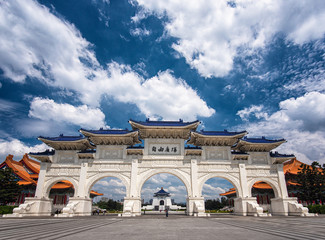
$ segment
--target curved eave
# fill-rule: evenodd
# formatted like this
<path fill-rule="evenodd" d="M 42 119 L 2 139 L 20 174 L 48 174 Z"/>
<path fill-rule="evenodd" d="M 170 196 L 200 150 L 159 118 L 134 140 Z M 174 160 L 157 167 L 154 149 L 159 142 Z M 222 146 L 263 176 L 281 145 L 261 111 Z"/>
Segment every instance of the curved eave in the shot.
<path fill-rule="evenodd" d="M 186 125 L 180 126 L 167 126 L 169 125 L 161 126 L 150 126 L 144 125 L 139 122 L 134 121 L 132 120 L 128 120 L 129 124 L 131 125 L 133 129 L 158 129 L 156 128 L 163 129 L 196 129 L 200 123 L 200 121 L 196 120 L 198 121 L 191 122 Z"/>
<path fill-rule="evenodd" d="M 36 181 L 31 178 L 30 179 L 29 172 L 28 174 L 22 165 L 22 164 L 13 160 L 13 155 L 8 155 L 5 160 L 4 163 L 5 164 L 10 168 L 13 170 L 14 174 L 15 174 L 22 180 L 27 181 L 25 182 L 30 182 L 36 185 Z"/>
<path fill-rule="evenodd" d="M 242 139 L 240 139 L 238 143 L 233 149 L 250 152 L 259 151 L 270 151 L 275 148 L 286 142 L 285 140 L 271 142 L 267 143 L 268 142 L 260 143 L 254 143 L 246 141 Z"/>
<path fill-rule="evenodd" d="M 45 155 L 34 155 L 30 153 L 29 152 L 29 156 L 38 160 L 42 162 L 52 162 L 52 156 L 44 154 Z"/>
<path fill-rule="evenodd" d="M 84 153 L 78 153 L 79 160 L 80 159 L 94 159 L 95 157 L 95 153 L 86 152 Z"/>
<path fill-rule="evenodd" d="M 188 140 L 187 144 L 192 144 L 198 146 L 231 146 L 235 144 L 238 140 L 247 134 L 247 131 L 232 135 L 205 135 L 198 132 L 191 132 L 191 136 L 189 142 Z"/>
<path fill-rule="evenodd" d="M 33 171 L 33 172 L 38 174 L 40 170 L 40 163 L 31 159 L 29 159 L 27 152 L 23 157 L 21 161 L 32 171 Z"/>
<path fill-rule="evenodd" d="M 107 134 L 93 133 L 83 129 L 79 131 L 84 135 L 88 137 L 95 145 L 132 145 L 142 143 L 139 139 L 138 132 L 139 131 L 132 131 L 128 133 L 122 134 Z"/>
<path fill-rule="evenodd" d="M 128 148 L 127 150 L 127 154 L 130 155 L 143 155 L 143 150 L 145 150 L 140 148 L 136 149 L 138 148 L 131 149 L 133 148 Z"/>
<path fill-rule="evenodd" d="M 84 129 L 82 129 L 78 130 L 85 136 L 90 137 L 120 137 L 118 136 L 123 137 L 134 136 L 138 136 L 138 131 L 131 131 L 127 133 L 121 134 L 109 134 L 95 133 L 88 131 Z"/>
<path fill-rule="evenodd" d="M 201 156 L 202 154 L 202 149 L 185 149 L 185 155 L 188 156 L 192 155 L 195 156 Z"/>
<path fill-rule="evenodd" d="M 38 139 L 56 150 L 79 150 L 92 149 L 95 147 L 91 145 L 87 139 L 83 139 L 71 141 L 60 141 L 50 140 L 45 138 L 39 137 Z"/>
<path fill-rule="evenodd" d="M 287 161 L 295 158 L 295 156 L 291 156 L 293 157 L 272 157 L 272 163 L 275 164 L 281 164 Z"/>

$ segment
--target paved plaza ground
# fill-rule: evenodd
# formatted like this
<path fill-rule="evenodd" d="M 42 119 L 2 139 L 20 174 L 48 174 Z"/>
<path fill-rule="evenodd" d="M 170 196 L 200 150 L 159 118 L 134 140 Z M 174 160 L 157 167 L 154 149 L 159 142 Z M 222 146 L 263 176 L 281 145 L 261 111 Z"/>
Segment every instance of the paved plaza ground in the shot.
<path fill-rule="evenodd" d="M 93 240 L 108 239 L 113 240 L 118 239 L 137 240 L 135 239 L 147 240 L 162 239 L 166 240 L 175 239 L 197 240 L 208 239 L 257 239 L 261 240 L 294 239 L 325 239 L 325 216 L 313 217 L 268 217 L 264 218 L 235 216 L 231 215 L 213 215 L 208 218 L 200 218 L 190 217 L 183 215 L 171 215 L 167 218 L 163 215 L 144 215 L 144 216 L 133 218 L 122 218 L 115 216 L 98 216 L 74 218 L 22 218 L 18 219 L 10 218 L 0 218 L 0 239 L 26 239 L 30 240 L 35 239 L 53 239 L 72 240 L 95 239 Z"/>

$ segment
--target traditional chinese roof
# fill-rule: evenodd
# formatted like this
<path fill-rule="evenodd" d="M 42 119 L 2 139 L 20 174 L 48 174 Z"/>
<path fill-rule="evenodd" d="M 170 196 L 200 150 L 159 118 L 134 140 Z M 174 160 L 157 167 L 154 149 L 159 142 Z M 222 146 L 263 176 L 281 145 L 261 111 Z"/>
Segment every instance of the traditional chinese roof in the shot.
<path fill-rule="evenodd" d="M 249 154 L 244 152 L 232 151 L 231 152 L 233 159 L 234 160 L 248 160 Z"/>
<path fill-rule="evenodd" d="M 77 153 L 79 159 L 94 159 L 95 157 L 96 149 L 85 149 L 87 150 L 83 150 Z"/>
<path fill-rule="evenodd" d="M 236 132 L 228 132 L 227 130 L 221 131 L 205 131 L 201 130 L 200 132 L 191 132 L 191 137 L 189 141 L 186 143 L 191 144 L 198 146 L 233 146 L 238 140 L 239 139 L 246 135 L 247 133 L 246 131 Z"/>
<path fill-rule="evenodd" d="M 40 168 L 40 163 L 34 160 L 29 158 L 27 154 L 25 154 L 22 159 L 18 162 L 18 161 L 13 160 L 13 155 L 9 155 L 7 156 L 5 161 L 0 164 L 0 169 L 6 167 L 8 167 L 12 169 L 15 175 L 19 178 L 18 183 L 20 185 L 32 185 L 36 186 L 37 184 L 38 176 Z M 54 185 L 51 189 L 64 189 L 73 188 L 73 184 L 68 181 L 64 180 L 62 180 Z M 95 191 L 91 190 L 90 195 L 100 196 L 104 194 L 100 193 L 99 193 Z M 38 153 L 41 154 L 43 153 Z"/>
<path fill-rule="evenodd" d="M 180 119 L 179 121 L 151 121 L 148 119 L 145 121 L 141 121 L 129 120 L 130 124 L 134 130 L 139 130 L 139 134 L 141 138 L 177 138 L 188 139 L 191 131 L 195 131 L 197 127 L 200 123 L 200 121 L 186 122 Z"/>
<path fill-rule="evenodd" d="M 296 157 L 292 154 L 281 154 L 277 152 L 270 152 L 270 156 L 272 159 L 272 163 L 283 163 L 288 160 L 295 158 Z"/>
<path fill-rule="evenodd" d="M 272 189 L 272 187 L 268 184 L 264 182 L 260 181 L 258 182 L 256 182 L 253 186 L 253 188 L 258 189 Z M 232 188 L 227 191 L 227 192 L 219 194 L 221 196 L 225 196 L 230 197 L 231 195 L 235 195 L 236 193 L 236 192 L 235 188 Z"/>
<path fill-rule="evenodd" d="M 38 175 L 40 170 L 40 163 L 36 161 L 29 158 L 28 155 L 29 154 L 24 154 L 23 158 L 20 161 L 20 162 L 34 173 L 34 174 Z"/>
<path fill-rule="evenodd" d="M 299 161 L 295 158 L 291 160 L 286 162 L 283 164 L 283 168 L 284 174 L 288 174 L 297 175 L 301 168 L 302 168 L 301 165 L 306 165 L 310 167 L 312 166 L 303 163 Z"/>
<path fill-rule="evenodd" d="M 300 166 L 305 163 L 302 163 L 295 158 L 291 160 L 284 163 L 283 168 L 284 174 L 288 174 L 297 175 L 300 170 L 301 167 Z M 269 184 L 262 182 L 258 182 L 253 185 L 253 188 L 262 189 L 272 189 L 272 188 Z M 226 192 L 219 195 L 224 196 L 228 196 L 235 194 L 236 192 L 235 188 L 231 188 Z M 289 180 L 286 182 L 288 186 L 294 185 L 292 186 L 300 185 L 297 183 Z M 312 166 L 305 164 L 310 167 Z"/>
<path fill-rule="evenodd" d="M 186 146 L 185 149 L 185 155 L 200 156 L 202 155 L 202 148 L 198 146 L 190 147 L 192 146 Z"/>
<path fill-rule="evenodd" d="M 9 155 L 5 158 L 7 159 L 1 164 L 0 165 L 0 169 L 4 167 L 8 167 L 12 169 L 15 174 L 20 180 L 20 181 L 18 181 L 19 185 L 20 183 L 21 180 L 22 185 L 35 184 L 36 186 L 37 182 L 35 180 L 30 177 L 30 173 L 25 169 L 22 162 L 18 162 L 14 160 L 13 159 L 13 155 Z"/>
<path fill-rule="evenodd" d="M 100 193 L 96 192 L 98 191 L 91 190 L 90 193 L 90 195 L 101 196 L 105 195 L 102 193 Z"/>
<path fill-rule="evenodd" d="M 142 146 L 131 146 L 127 147 L 127 154 L 130 155 L 143 155 L 143 153 L 144 147 Z"/>
<path fill-rule="evenodd" d="M 55 153 L 55 150 L 54 149 L 50 150 L 48 149 L 42 152 L 30 152 L 28 155 L 42 162 L 52 162 L 52 158 L 51 155 L 52 157 Z"/>
<path fill-rule="evenodd" d="M 60 136 L 56 137 L 43 137 L 41 136 L 37 138 L 42 141 L 49 146 L 55 149 L 56 150 L 83 150 L 91 148 L 95 148 L 89 142 L 87 138 L 83 137 L 82 135 L 76 136 L 64 136 L 62 133 Z"/>
<path fill-rule="evenodd" d="M 245 137 L 241 139 L 240 138 L 237 144 L 232 148 L 243 152 L 268 152 L 275 148 L 279 146 L 287 140 L 283 139 L 275 140 L 266 139 L 265 137 L 259 138 L 247 138 Z"/>
<path fill-rule="evenodd" d="M 105 129 L 94 130 L 90 130 L 80 129 L 80 132 L 84 135 L 88 137 L 95 145 L 132 145 L 137 144 L 142 142 L 139 140 L 138 131 L 130 131 L 127 129 L 111 129 L 103 130 Z"/>
<path fill-rule="evenodd" d="M 154 197 L 163 196 L 169 197 L 170 195 L 170 193 L 166 192 L 163 188 L 162 186 L 161 190 L 155 193 L 154 192 Z"/>

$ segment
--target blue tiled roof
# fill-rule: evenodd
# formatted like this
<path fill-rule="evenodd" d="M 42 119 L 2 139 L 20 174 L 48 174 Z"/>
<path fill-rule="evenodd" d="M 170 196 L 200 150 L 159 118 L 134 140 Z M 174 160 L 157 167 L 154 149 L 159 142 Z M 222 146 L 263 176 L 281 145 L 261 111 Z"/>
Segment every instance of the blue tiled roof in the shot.
<path fill-rule="evenodd" d="M 119 134 L 125 134 L 130 133 L 135 131 L 131 131 L 127 129 L 102 129 L 102 128 L 98 130 L 93 130 L 79 129 L 90 133 L 97 134 L 110 134 L 114 135 Z"/>
<path fill-rule="evenodd" d="M 193 150 L 194 148 L 194 150 L 199 149 L 197 150 L 201 150 L 203 149 L 199 146 L 186 146 L 185 149 L 189 149 Z"/>
<path fill-rule="evenodd" d="M 248 153 L 242 152 L 231 151 L 231 154 L 242 155 L 250 155 Z"/>
<path fill-rule="evenodd" d="M 48 155 L 46 156 L 54 155 L 55 154 L 55 150 L 51 150 L 47 149 L 46 151 L 42 152 L 31 152 L 28 154 L 33 155 Z"/>
<path fill-rule="evenodd" d="M 248 133 L 246 131 L 236 132 L 228 132 L 227 130 L 221 131 L 208 131 L 200 130 L 202 131 L 198 132 L 197 133 L 208 136 L 232 136 L 244 133 Z"/>
<path fill-rule="evenodd" d="M 163 188 L 161 190 L 155 193 L 154 192 L 154 196 L 162 196 L 169 195 L 168 191 L 167 193 Z"/>
<path fill-rule="evenodd" d="M 285 141 L 285 139 L 281 139 L 273 140 L 264 138 L 266 137 L 258 138 L 249 138 L 245 137 L 241 139 L 241 140 L 252 143 L 273 143 Z"/>
<path fill-rule="evenodd" d="M 200 123 L 200 121 L 198 120 L 191 122 L 185 122 L 181 119 L 178 121 L 151 121 L 148 119 L 145 121 L 137 121 L 130 119 L 130 121 L 146 126 L 159 126 L 164 127 L 162 126 L 171 127 L 180 127 L 190 125 L 194 123 Z"/>
<path fill-rule="evenodd" d="M 273 157 L 295 157 L 295 155 L 293 154 L 281 154 L 276 151 L 277 152 L 270 152 L 270 156 Z"/>
<path fill-rule="evenodd" d="M 144 146 L 128 146 L 127 149 L 144 149 Z"/>
<path fill-rule="evenodd" d="M 39 138 L 42 138 L 47 140 L 56 141 L 76 141 L 80 140 L 85 139 L 85 137 L 81 135 L 77 136 L 64 136 L 62 133 L 60 136 L 56 137 L 47 137 L 39 136 Z"/>
<path fill-rule="evenodd" d="M 78 152 L 80 153 L 96 153 L 96 149 L 87 149 L 85 150 Z"/>

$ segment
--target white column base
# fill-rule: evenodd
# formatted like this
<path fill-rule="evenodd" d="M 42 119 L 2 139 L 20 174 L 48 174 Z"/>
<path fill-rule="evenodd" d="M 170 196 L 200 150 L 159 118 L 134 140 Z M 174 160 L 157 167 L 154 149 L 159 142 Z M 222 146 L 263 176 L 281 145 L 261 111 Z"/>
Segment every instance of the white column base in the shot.
<path fill-rule="evenodd" d="M 123 208 L 123 212 L 121 216 L 122 217 L 130 217 L 141 216 L 141 198 L 127 197 L 124 198 Z"/>
<path fill-rule="evenodd" d="M 285 198 L 277 198 L 271 199 L 271 207 L 272 213 L 273 215 L 277 215 L 288 216 L 288 215 L 293 216 L 315 216 L 317 215 L 308 212 L 308 208 L 304 207 L 303 206 L 303 205 L 298 203 L 297 198 L 293 197 L 289 197 Z"/>
<path fill-rule="evenodd" d="M 92 213 L 92 199 L 88 198 L 83 198 L 73 197 L 69 199 L 69 203 L 62 209 L 62 213 L 57 215 L 57 217 L 66 217 L 85 216 L 90 216 Z"/>
<path fill-rule="evenodd" d="M 256 197 L 248 197 L 246 198 L 238 198 L 234 199 L 234 212 L 236 215 L 247 216 L 265 217 L 272 216 L 272 215 L 267 213 L 263 213 L 263 208 L 258 205 L 256 199 Z"/>
<path fill-rule="evenodd" d="M 51 216 L 52 212 L 52 199 L 46 198 L 45 198 L 26 197 L 24 203 L 19 205 L 19 207 L 13 209 L 13 214 L 8 214 L 2 216 L 4 217 L 16 217 L 45 216 Z"/>
<path fill-rule="evenodd" d="M 187 215 L 191 216 L 200 217 L 207 217 L 211 215 L 207 213 L 205 213 L 205 207 L 204 198 L 202 197 L 188 197 L 187 200 Z"/>

